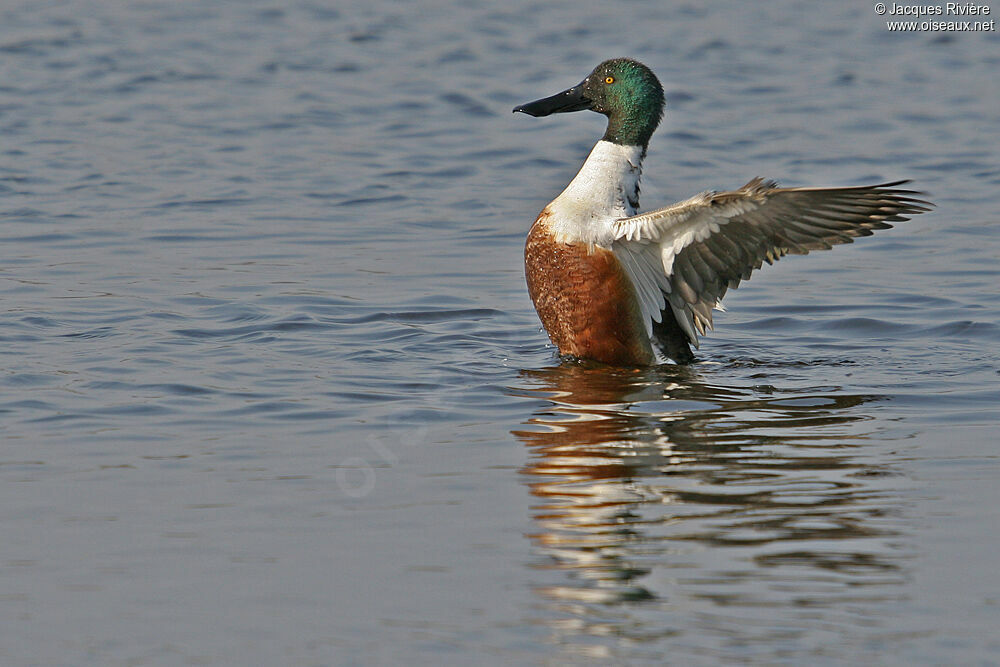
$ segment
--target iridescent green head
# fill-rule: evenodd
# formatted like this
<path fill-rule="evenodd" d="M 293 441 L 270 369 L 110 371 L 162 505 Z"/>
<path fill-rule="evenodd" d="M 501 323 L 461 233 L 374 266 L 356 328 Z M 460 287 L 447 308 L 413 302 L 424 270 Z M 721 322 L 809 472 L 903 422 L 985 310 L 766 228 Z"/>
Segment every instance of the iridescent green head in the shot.
<path fill-rule="evenodd" d="M 651 70 L 643 64 L 629 58 L 618 58 L 602 62 L 578 85 L 556 95 L 516 107 L 513 112 L 521 112 L 538 117 L 588 109 L 601 113 L 608 117 L 608 126 L 603 139 L 616 144 L 646 146 L 662 117 L 664 106 L 664 98 L 662 86 Z"/>

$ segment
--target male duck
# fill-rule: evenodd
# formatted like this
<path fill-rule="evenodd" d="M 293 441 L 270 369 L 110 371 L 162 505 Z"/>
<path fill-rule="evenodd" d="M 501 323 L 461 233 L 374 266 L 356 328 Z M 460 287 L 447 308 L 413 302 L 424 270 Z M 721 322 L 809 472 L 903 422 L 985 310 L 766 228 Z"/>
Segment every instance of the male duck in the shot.
<path fill-rule="evenodd" d="M 712 312 L 730 287 L 736 288 L 752 271 L 789 253 L 801 254 L 843 243 L 930 209 L 931 203 L 912 197 L 921 193 L 896 187 L 908 181 L 844 188 L 779 188 L 775 182 L 756 178 L 734 192 L 705 192 L 688 200 L 641 215 L 637 214 L 640 171 L 650 138 L 662 118 L 664 103 L 663 87 L 650 69 L 635 60 L 622 58 L 603 61 L 581 83 L 556 95 L 519 106 L 512 110 L 537 117 L 589 109 L 609 117 L 606 132 L 565 190 L 542 210 L 528 233 L 524 255 L 528 290 L 543 325 L 561 354 L 618 365 L 647 365 L 659 362 L 658 351 L 680 364 L 695 361 L 689 345 L 698 346 L 698 335 L 712 328 Z"/>

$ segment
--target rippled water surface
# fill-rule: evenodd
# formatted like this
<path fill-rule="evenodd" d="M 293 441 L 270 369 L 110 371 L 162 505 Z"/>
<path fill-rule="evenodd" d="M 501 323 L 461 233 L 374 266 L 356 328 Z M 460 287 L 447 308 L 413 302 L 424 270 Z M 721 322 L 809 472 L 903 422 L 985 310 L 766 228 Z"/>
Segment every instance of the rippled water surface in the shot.
<path fill-rule="evenodd" d="M 652 2 L 363 3 L 17 1 L 0 4 L 0 509 L 0 664 L 13 665 L 721 664 L 992 664 L 1000 662 L 1000 539 L 998 230 L 1000 46 L 996 33 L 890 33 L 868 3 L 693 4 Z M 932 213 L 830 253 L 787 258 L 731 293 L 694 366 L 633 370 L 558 360 L 540 328 L 522 281 L 521 244 L 534 215 L 573 175 L 604 126 L 596 113 L 530 119 L 509 109 L 576 83 L 605 57 L 638 57 L 657 71 L 667 91 L 668 115 L 651 145 L 642 185 L 645 208 L 763 175 L 790 185 L 843 185 L 909 178 L 938 205 Z"/>

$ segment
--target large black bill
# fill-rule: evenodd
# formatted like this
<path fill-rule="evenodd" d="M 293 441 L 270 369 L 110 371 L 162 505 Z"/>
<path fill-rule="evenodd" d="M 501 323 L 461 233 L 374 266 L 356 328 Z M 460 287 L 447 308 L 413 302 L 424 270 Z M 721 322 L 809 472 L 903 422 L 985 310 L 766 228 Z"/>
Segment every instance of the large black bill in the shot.
<path fill-rule="evenodd" d="M 541 117 L 556 113 L 564 113 L 590 109 L 592 101 L 584 96 L 583 91 L 584 84 L 582 82 L 576 86 L 550 97 L 527 103 L 514 108 L 512 112 L 522 112 L 535 117 Z"/>

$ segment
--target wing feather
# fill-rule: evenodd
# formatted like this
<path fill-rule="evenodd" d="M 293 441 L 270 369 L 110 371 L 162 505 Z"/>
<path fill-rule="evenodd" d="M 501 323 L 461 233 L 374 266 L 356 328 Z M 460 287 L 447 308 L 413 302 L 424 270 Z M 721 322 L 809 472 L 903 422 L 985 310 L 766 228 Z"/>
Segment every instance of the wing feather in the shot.
<path fill-rule="evenodd" d="M 753 271 L 788 254 L 803 254 L 847 243 L 928 210 L 934 205 L 919 198 L 922 193 L 898 187 L 908 181 L 899 181 L 869 186 L 838 188 L 781 188 L 774 182 L 757 177 L 738 190 L 726 192 L 705 192 L 677 204 L 614 222 L 615 241 L 612 247 L 633 279 L 648 328 L 662 320 L 660 310 L 669 306 L 680 327 L 696 347 L 699 335 L 712 328 L 712 307 L 717 307 L 727 290 L 750 278 Z"/>
<path fill-rule="evenodd" d="M 648 336 L 652 334 L 653 322 L 661 322 L 661 312 L 665 306 L 664 294 L 670 289 L 669 281 L 660 268 L 657 253 L 649 254 L 657 247 L 651 243 L 633 242 L 615 242 L 613 249 L 631 279 L 636 290 L 639 304 Z"/>

